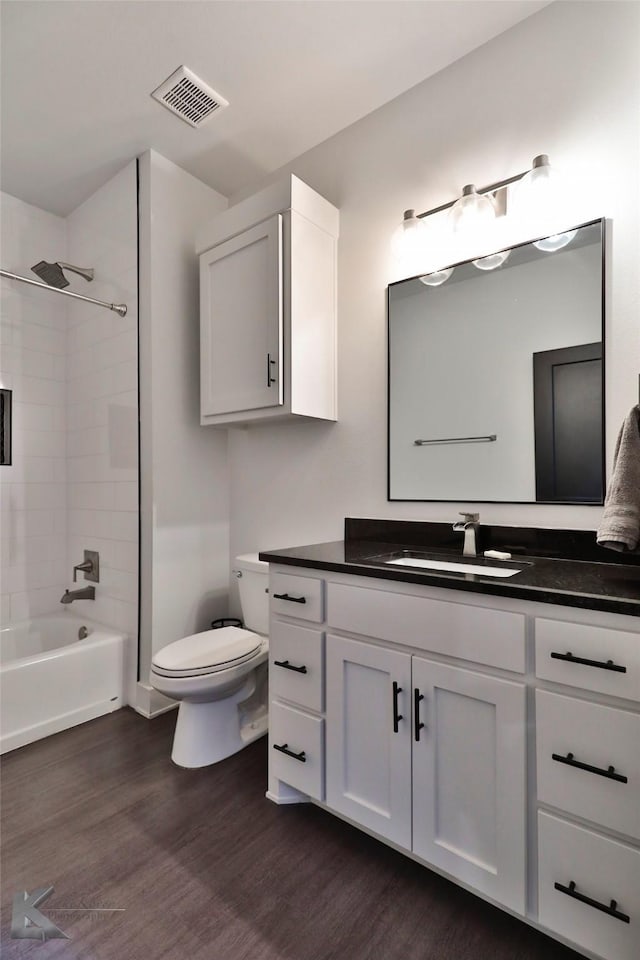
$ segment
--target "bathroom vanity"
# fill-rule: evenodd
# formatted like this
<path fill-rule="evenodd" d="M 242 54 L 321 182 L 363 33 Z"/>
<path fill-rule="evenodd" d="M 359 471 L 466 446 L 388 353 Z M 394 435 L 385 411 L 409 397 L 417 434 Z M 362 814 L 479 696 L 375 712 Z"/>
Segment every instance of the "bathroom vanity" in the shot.
<path fill-rule="evenodd" d="M 445 573 L 389 563 L 403 547 L 425 551 L 425 537 L 449 525 L 348 521 L 345 541 L 261 553 L 271 563 L 269 798 L 278 803 L 314 802 L 587 955 L 608 960 L 637 960 L 640 914 L 640 565 L 556 559 L 528 551 L 512 559 L 520 573 L 492 577 L 492 562 L 480 560 L 487 574 Z M 564 547 L 584 545 L 589 534 L 553 531 L 555 548 Z M 440 542 L 433 556 L 448 556 Z"/>

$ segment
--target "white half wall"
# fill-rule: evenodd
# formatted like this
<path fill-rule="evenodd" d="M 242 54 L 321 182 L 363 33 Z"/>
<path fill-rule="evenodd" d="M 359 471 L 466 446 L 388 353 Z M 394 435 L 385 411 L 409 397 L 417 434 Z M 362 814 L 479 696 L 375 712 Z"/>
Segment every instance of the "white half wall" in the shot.
<path fill-rule="evenodd" d="M 526 170 L 535 154 L 549 153 L 552 163 L 585 188 L 579 212 L 581 223 L 600 215 L 612 218 L 612 240 L 607 271 L 607 450 L 609 466 L 620 422 L 638 398 L 640 229 L 639 210 L 640 5 L 634 3 L 556 2 L 302 156 L 270 178 L 292 171 L 340 208 L 339 277 L 339 423 L 265 425 L 229 432 L 232 553 L 342 538 L 344 515 L 451 521 L 467 504 L 386 502 L 386 285 L 395 278 L 389 240 L 406 207 L 423 211 L 456 198 L 465 183 L 487 184 Z M 595 529 L 602 510 L 598 507 L 480 503 L 481 520 L 487 523 Z"/>
<path fill-rule="evenodd" d="M 226 614 L 229 576 L 227 433 L 199 426 L 199 276 L 194 244 L 197 229 L 227 206 L 227 199 L 152 150 L 140 157 L 140 337 L 141 489 L 141 626 L 140 684 L 147 685 L 152 653 L 173 641 L 209 627 L 211 619 Z M 148 713 L 148 690 L 141 694 L 140 709 Z"/>

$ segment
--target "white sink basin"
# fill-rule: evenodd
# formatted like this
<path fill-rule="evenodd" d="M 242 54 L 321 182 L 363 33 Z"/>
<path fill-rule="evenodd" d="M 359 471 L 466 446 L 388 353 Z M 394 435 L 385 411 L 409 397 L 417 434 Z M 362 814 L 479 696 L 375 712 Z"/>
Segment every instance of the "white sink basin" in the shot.
<path fill-rule="evenodd" d="M 403 557 L 384 561 L 385 564 L 402 566 L 415 567 L 439 571 L 481 575 L 485 577 L 496 577 L 501 578 L 514 576 L 522 571 L 517 568 L 477 565 L 469 563 L 460 563 L 453 561 L 431 560 L 414 557 Z"/>

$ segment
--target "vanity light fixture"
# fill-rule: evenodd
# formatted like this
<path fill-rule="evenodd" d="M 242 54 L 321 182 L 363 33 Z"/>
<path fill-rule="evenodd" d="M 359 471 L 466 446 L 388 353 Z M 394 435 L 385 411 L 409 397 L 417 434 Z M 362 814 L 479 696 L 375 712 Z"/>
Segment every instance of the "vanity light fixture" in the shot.
<path fill-rule="evenodd" d="M 405 211 L 403 220 L 391 239 L 394 252 L 409 274 L 423 274 L 418 278 L 427 285 L 437 286 L 445 282 L 453 272 L 452 268 L 425 271 L 425 259 L 433 260 L 433 252 L 429 253 L 428 232 L 423 228 L 427 217 L 449 210 L 448 222 L 449 232 L 467 243 L 487 244 L 487 238 L 496 228 L 496 222 L 506 211 L 497 201 L 499 192 L 510 186 L 515 185 L 509 196 L 509 215 L 534 235 L 547 229 L 550 222 L 557 221 L 558 211 L 562 209 L 564 193 L 561 176 L 551 167 L 547 154 L 534 157 L 530 170 L 477 189 L 473 184 L 465 185 L 460 198 L 418 214 L 412 209 Z M 567 231 L 535 241 L 535 246 L 543 252 L 553 252 L 568 244 L 574 237 L 577 231 Z M 471 260 L 478 269 L 488 271 L 503 266 L 510 254 L 510 250 L 503 250 Z"/>
<path fill-rule="evenodd" d="M 510 250 L 504 250 L 472 261 L 474 266 L 480 270 L 489 271 L 496 269 L 504 264 L 509 257 L 511 252 Z"/>
<path fill-rule="evenodd" d="M 442 270 L 438 270 L 422 276 L 419 278 L 422 283 L 429 286 L 439 286 L 448 280 L 453 273 L 454 268 L 453 267 Z"/>

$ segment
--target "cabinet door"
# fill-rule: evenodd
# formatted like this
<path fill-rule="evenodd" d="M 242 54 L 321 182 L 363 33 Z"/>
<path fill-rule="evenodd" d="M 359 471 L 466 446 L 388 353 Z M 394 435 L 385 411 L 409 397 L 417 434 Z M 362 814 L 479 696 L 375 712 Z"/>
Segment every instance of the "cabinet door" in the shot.
<path fill-rule="evenodd" d="M 519 913 L 525 913 L 525 685 L 414 657 L 412 664 L 414 710 L 413 735 L 413 851 L 422 858 Z M 417 720 L 425 725 L 418 730 Z"/>
<path fill-rule="evenodd" d="M 200 256 L 201 314 L 201 415 L 206 416 L 277 406 L 283 404 L 282 347 L 282 216 L 277 215 Z"/>
<path fill-rule="evenodd" d="M 411 658 L 405 654 L 330 635 L 326 641 L 326 801 L 328 806 L 407 849 L 411 847 L 411 809 L 410 670 Z"/>

